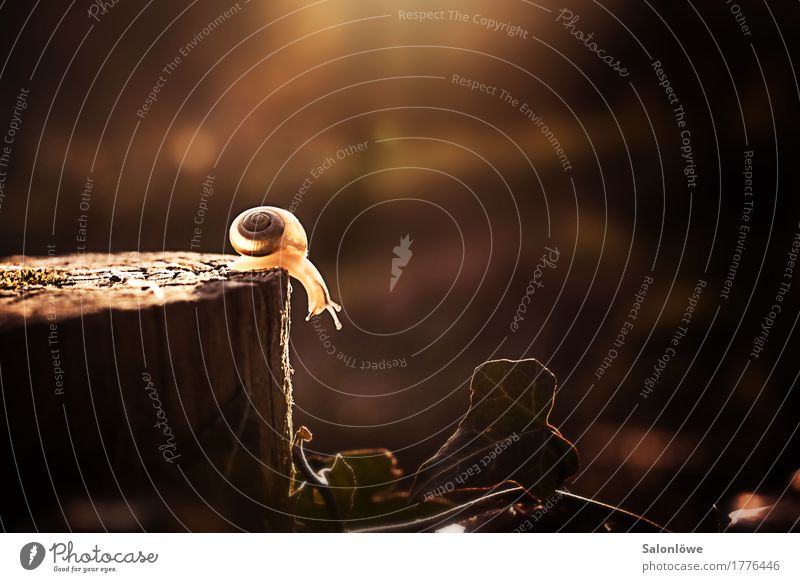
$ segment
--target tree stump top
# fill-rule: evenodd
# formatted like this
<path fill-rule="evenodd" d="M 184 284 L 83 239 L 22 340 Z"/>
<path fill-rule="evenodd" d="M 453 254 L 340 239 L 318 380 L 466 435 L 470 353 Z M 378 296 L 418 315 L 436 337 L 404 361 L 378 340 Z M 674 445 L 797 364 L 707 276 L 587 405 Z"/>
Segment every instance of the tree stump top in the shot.
<path fill-rule="evenodd" d="M 77 254 L 48 257 L 29 257 L 15 256 L 0 260 L 0 328 L 4 328 L 40 322 L 54 312 L 59 320 L 84 316 L 108 309 L 123 310 L 139 310 L 153 306 L 195 300 L 198 293 L 222 293 L 222 286 L 208 283 L 223 282 L 227 285 L 238 285 L 236 278 L 241 274 L 228 270 L 228 264 L 237 257 L 230 255 L 181 252 L 129 252 L 114 254 Z"/>

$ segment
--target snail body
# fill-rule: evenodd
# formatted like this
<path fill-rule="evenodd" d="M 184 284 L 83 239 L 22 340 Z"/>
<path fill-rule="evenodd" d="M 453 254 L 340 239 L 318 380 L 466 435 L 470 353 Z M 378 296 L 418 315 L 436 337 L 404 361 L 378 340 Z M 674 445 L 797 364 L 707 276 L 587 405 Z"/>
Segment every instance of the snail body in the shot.
<path fill-rule="evenodd" d="M 308 315 L 306 320 L 326 310 L 331 314 L 337 330 L 342 328 L 336 312 L 341 310 L 341 306 L 331 300 L 328 289 L 320 273 L 308 258 L 308 240 L 303 226 L 293 214 L 283 209 L 269 206 L 259 206 L 245 211 L 238 215 L 231 225 L 229 232 L 231 245 L 242 256 L 232 263 L 230 268 L 237 271 L 263 270 L 273 268 L 283 268 L 302 283 L 308 296 Z"/>

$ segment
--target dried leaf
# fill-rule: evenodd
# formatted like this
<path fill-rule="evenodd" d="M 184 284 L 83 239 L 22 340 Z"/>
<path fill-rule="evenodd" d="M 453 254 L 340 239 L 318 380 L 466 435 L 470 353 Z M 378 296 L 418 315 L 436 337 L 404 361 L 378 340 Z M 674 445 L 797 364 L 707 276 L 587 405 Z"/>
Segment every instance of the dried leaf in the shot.
<path fill-rule="evenodd" d="M 303 444 L 312 440 L 311 432 L 302 425 L 296 432 L 293 445 L 294 470 L 290 494 L 295 500 L 295 510 L 298 517 L 318 521 L 322 528 L 329 526 L 341 531 L 343 521 L 349 514 L 352 508 L 356 486 L 355 474 L 340 453 L 328 459 L 328 463 L 319 472 L 313 469 L 304 453 Z"/>
<path fill-rule="evenodd" d="M 489 361 L 476 368 L 471 381 L 471 405 L 456 431 L 435 455 L 420 467 L 411 490 L 411 499 L 428 499 L 445 495 L 459 489 L 492 487 L 507 481 L 517 482 L 535 499 L 544 500 L 563 484 L 564 480 L 577 471 L 578 458 L 575 448 L 547 421 L 554 402 L 556 377 L 535 359 Z"/>
<path fill-rule="evenodd" d="M 366 449 L 353 451 L 345 451 L 334 456 L 312 455 L 307 461 L 314 467 L 323 467 L 317 474 L 326 480 L 335 496 L 337 506 L 342 520 L 355 528 L 374 527 L 382 524 L 419 519 L 442 512 L 451 506 L 449 502 L 439 499 L 409 505 L 408 492 L 400 490 L 398 484 L 402 483 L 402 473 L 393 454 L 385 449 Z M 316 488 L 304 483 L 296 492 L 296 512 L 299 518 L 307 520 L 306 528 L 314 531 L 332 529 L 331 517 L 324 499 Z"/>

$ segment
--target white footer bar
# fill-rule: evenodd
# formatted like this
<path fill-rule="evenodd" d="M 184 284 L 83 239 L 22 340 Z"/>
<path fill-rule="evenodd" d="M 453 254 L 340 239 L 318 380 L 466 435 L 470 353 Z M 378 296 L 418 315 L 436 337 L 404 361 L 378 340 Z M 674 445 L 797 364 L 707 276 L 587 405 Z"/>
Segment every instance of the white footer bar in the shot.
<path fill-rule="evenodd" d="M 799 560 L 800 537 L 789 534 L 515 534 L 137 534 L 1 534 L 0 539 L 0 580 L 168 580 L 170 576 L 181 576 L 183 580 L 306 580 L 319 578 L 328 582 L 447 580 L 468 581 L 553 579 L 564 580 L 800 580 Z"/>

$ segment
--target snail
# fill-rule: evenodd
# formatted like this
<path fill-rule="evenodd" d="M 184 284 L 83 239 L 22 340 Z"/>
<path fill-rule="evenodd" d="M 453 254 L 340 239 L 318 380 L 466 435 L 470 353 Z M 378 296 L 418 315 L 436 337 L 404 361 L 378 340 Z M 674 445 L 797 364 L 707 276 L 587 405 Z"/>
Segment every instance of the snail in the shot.
<path fill-rule="evenodd" d="M 270 206 L 259 206 L 245 211 L 238 215 L 230 227 L 229 234 L 231 245 L 242 256 L 232 263 L 230 268 L 237 271 L 263 270 L 273 268 L 283 268 L 302 283 L 308 296 L 308 315 L 305 321 L 326 310 L 331 314 L 337 330 L 342 328 L 336 312 L 342 310 L 340 305 L 332 301 L 327 287 L 320 273 L 308 258 L 308 240 L 303 226 L 293 214 L 283 209 Z"/>

